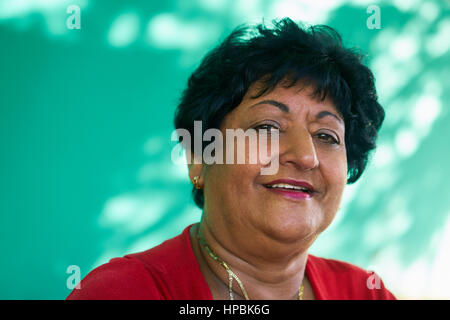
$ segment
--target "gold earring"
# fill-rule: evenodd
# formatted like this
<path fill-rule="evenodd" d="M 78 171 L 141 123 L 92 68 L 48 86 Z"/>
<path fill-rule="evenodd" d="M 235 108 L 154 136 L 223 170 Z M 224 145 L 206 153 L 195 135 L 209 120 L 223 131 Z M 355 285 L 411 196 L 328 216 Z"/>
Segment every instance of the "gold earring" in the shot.
<path fill-rule="evenodd" d="M 197 189 L 201 189 L 198 182 L 199 178 L 199 176 L 196 176 L 192 179 L 194 180 L 193 184 L 194 182 L 194 188 Z"/>

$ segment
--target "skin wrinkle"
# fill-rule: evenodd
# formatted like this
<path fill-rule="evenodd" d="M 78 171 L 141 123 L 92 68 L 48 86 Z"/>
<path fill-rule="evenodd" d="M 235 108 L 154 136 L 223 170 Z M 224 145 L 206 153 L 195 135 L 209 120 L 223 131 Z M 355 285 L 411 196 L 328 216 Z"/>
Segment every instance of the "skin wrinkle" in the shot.
<path fill-rule="evenodd" d="M 272 119 L 281 124 L 280 134 L 279 171 L 273 176 L 260 176 L 261 163 L 249 165 L 214 164 L 210 165 L 194 164 L 189 165 L 189 177 L 199 176 L 205 199 L 204 212 L 199 226 L 203 236 L 213 251 L 226 262 L 242 281 L 251 299 L 295 299 L 301 282 L 305 280 L 305 299 L 313 299 L 314 295 L 310 284 L 304 273 L 308 249 L 320 233 L 328 227 L 337 212 L 346 182 L 347 166 L 345 143 L 345 128 L 330 116 L 315 118 L 322 111 L 338 113 L 331 100 L 318 101 L 310 97 L 311 87 L 297 92 L 298 87 L 285 88 L 277 86 L 274 90 L 257 99 L 251 99 L 248 95 L 254 88 L 250 88 L 240 105 L 226 116 L 221 127 L 223 134 L 225 128 L 240 128 L 262 122 L 257 120 Z M 215 299 L 228 299 L 228 276 L 224 269 L 200 249 L 198 242 L 193 249 Z M 263 184 L 279 178 L 291 178 L 310 182 L 319 193 L 310 199 L 296 200 L 290 199 L 268 190 Z M 270 105 L 250 111 L 250 105 L 266 99 L 278 101 L 288 106 L 291 111 L 287 114 Z M 341 145 L 332 145 L 319 139 L 318 133 L 337 133 Z M 234 280 L 234 291 L 240 295 L 240 289 Z M 196 235 L 191 233 L 192 241 L 197 243 Z"/>

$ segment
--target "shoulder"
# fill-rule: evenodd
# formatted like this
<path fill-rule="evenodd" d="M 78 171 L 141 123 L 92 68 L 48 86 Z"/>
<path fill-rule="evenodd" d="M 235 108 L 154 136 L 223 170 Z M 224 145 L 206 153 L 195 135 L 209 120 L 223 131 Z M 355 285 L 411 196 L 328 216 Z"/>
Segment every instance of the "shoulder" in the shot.
<path fill-rule="evenodd" d="M 382 299 L 396 299 L 390 291 L 386 289 L 382 280 L 375 272 L 371 271 L 365 270 L 353 264 L 335 259 L 327 259 L 309 255 L 308 257 L 307 272 L 311 282 L 316 286 L 317 291 L 326 299 Z"/>
<path fill-rule="evenodd" d="M 80 283 L 80 289 L 75 288 L 67 298 L 69 300 L 94 300 L 143 299 L 159 299 L 159 294 L 155 287 L 155 282 L 152 276 L 140 261 L 131 257 L 123 257 L 121 258 L 115 258 L 91 271 Z"/>
<path fill-rule="evenodd" d="M 191 257 L 189 255 L 191 247 L 189 236 L 189 227 L 183 231 L 183 233 L 175 237 L 165 241 L 159 245 L 146 251 L 130 254 L 125 257 L 138 261 L 146 268 L 154 272 L 165 273 L 172 268 L 178 269 L 178 266 L 183 265 L 184 262 L 189 261 Z"/>
<path fill-rule="evenodd" d="M 200 270 L 198 263 L 193 253 L 190 240 L 189 231 L 191 226 L 189 226 L 179 235 L 170 239 L 155 247 L 145 251 L 126 255 L 121 258 L 116 258 L 90 272 L 80 283 L 81 288 L 73 290 L 67 299 L 112 299 L 116 300 L 129 299 L 147 299 L 151 300 L 166 299 L 210 299 L 210 292 Z"/>

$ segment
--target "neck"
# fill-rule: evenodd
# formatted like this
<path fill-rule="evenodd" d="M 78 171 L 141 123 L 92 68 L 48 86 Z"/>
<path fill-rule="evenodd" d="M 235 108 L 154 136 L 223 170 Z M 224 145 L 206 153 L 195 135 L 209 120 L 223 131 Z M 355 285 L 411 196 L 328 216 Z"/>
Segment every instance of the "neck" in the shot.
<path fill-rule="evenodd" d="M 196 253 L 207 268 L 206 272 L 210 273 L 210 286 L 214 296 L 214 289 L 223 293 L 216 295 L 226 297 L 224 294 L 228 294 L 229 274 L 221 264 L 212 258 L 204 247 L 198 241 L 198 233 L 204 239 L 208 246 L 218 258 L 225 262 L 230 269 L 235 273 L 242 283 L 250 299 L 264 300 L 268 299 L 273 300 L 280 299 L 284 300 L 297 299 L 300 286 L 303 283 L 307 257 L 306 249 L 298 244 L 287 245 L 278 243 L 274 240 L 259 238 L 252 239 L 252 244 L 248 246 L 243 245 L 238 241 L 226 241 L 230 236 L 222 240 L 223 234 L 215 234 L 203 219 L 201 223 L 193 226 L 192 235 L 197 247 Z M 244 295 L 237 281 L 233 280 L 233 294 L 236 299 L 243 298 Z M 276 250 L 259 250 L 255 248 L 272 248 Z"/>

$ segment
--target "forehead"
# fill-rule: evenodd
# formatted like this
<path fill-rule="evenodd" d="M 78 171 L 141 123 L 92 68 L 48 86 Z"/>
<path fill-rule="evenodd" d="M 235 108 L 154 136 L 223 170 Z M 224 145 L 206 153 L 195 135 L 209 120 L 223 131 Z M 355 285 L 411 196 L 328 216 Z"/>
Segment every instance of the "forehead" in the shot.
<path fill-rule="evenodd" d="M 282 84 L 278 84 L 271 90 L 256 98 L 253 97 L 259 93 L 262 88 L 262 83 L 254 83 L 249 89 L 238 108 L 245 112 L 245 111 L 250 112 L 250 107 L 265 100 L 270 100 L 282 102 L 284 105 L 289 106 L 288 109 L 289 113 L 293 113 L 305 111 L 312 111 L 317 110 L 317 112 L 325 110 L 335 113 L 343 119 L 343 118 L 333 101 L 328 95 L 323 99 L 321 99 L 321 95 L 315 93 L 315 87 L 300 82 L 292 86 L 287 87 Z"/>

